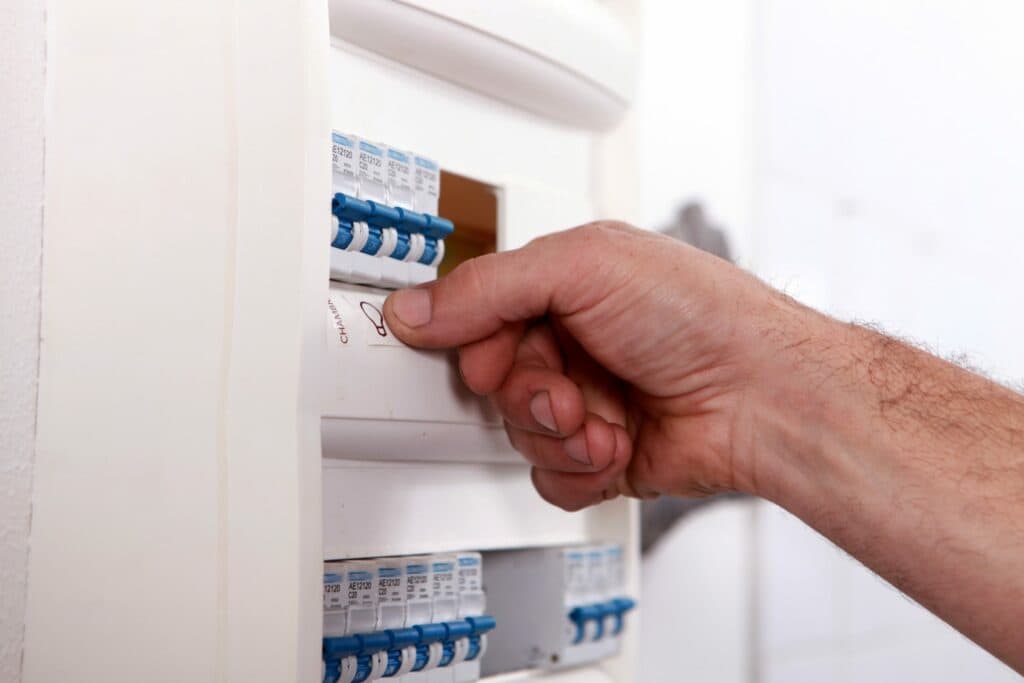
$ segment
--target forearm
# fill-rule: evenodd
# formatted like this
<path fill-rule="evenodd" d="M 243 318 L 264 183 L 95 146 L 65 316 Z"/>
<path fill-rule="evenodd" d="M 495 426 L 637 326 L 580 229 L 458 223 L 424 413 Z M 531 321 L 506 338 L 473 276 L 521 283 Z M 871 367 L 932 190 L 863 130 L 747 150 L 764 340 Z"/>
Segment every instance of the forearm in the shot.
<path fill-rule="evenodd" d="M 766 455 L 758 457 L 758 492 L 787 508 L 939 616 L 1024 673 L 1024 523 L 1024 397 L 951 364 L 869 330 L 824 319 L 814 319 L 811 331 L 779 356 L 780 366 L 790 370 L 790 377 L 765 404 Z"/>

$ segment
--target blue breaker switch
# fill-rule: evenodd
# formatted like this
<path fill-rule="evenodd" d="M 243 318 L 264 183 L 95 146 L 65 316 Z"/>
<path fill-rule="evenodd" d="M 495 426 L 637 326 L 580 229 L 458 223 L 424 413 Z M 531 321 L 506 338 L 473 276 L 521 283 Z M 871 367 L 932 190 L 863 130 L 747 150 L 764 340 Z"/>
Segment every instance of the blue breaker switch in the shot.
<path fill-rule="evenodd" d="M 340 637 L 327 637 L 323 638 L 322 654 L 325 665 L 324 670 L 324 683 L 337 683 L 344 673 L 349 681 L 358 668 L 357 655 L 361 645 L 357 637 L 353 636 L 342 636 Z"/>
<path fill-rule="evenodd" d="M 391 254 L 392 258 L 399 260 L 409 260 L 413 258 L 418 262 L 422 255 L 410 257 L 410 252 L 413 248 L 413 243 L 418 244 L 423 240 L 422 236 L 428 225 L 428 219 L 426 215 L 407 209 L 396 207 L 398 219 L 395 225 L 397 229 L 398 244 Z"/>
<path fill-rule="evenodd" d="M 374 202 L 366 201 L 341 193 L 336 193 L 332 201 L 332 214 L 339 219 L 339 234 L 341 221 L 345 221 L 352 225 L 354 238 L 346 245 L 346 249 L 362 252 L 374 256 L 380 249 L 383 243 L 382 229 L 377 225 L 370 225 L 370 221 L 374 215 Z"/>
<path fill-rule="evenodd" d="M 336 660 L 346 656 L 355 655 L 360 651 L 361 644 L 357 636 L 343 636 L 341 637 L 327 637 L 323 639 L 323 655 L 325 660 Z"/>
<path fill-rule="evenodd" d="M 495 618 L 489 615 L 483 615 L 476 617 L 467 617 L 466 620 L 470 625 L 472 629 L 469 639 L 469 649 L 465 659 L 468 661 L 472 661 L 478 658 L 484 649 L 484 636 L 495 628 L 496 624 Z"/>
<path fill-rule="evenodd" d="M 441 259 L 438 258 L 439 248 L 444 243 L 433 238 L 427 237 L 424 241 L 424 245 L 422 254 L 416 262 L 426 265 L 433 265 Z"/>
<path fill-rule="evenodd" d="M 407 671 L 411 671 L 415 663 L 415 646 L 419 638 L 419 633 L 413 628 L 387 629 L 386 633 L 391 641 L 387 654 L 388 658 L 386 667 L 382 677 L 392 677 L 402 671 L 404 664 Z M 405 662 L 405 653 L 410 646 L 412 648 L 413 662 Z"/>
<path fill-rule="evenodd" d="M 427 215 L 410 210 L 401 208 L 395 208 L 399 215 L 396 227 L 410 233 L 425 233 L 429 224 L 429 218 Z"/>
<path fill-rule="evenodd" d="M 605 634 L 605 628 L 606 618 L 614 617 L 616 611 L 613 605 L 609 601 L 603 603 L 599 603 L 594 606 L 598 615 L 596 619 L 596 626 L 593 638 L 596 641 L 601 639 Z"/>
<path fill-rule="evenodd" d="M 332 239 L 331 246 L 343 250 L 347 248 L 352 242 L 354 234 L 354 225 L 349 221 L 341 220 L 336 218 L 336 231 Z"/>
<path fill-rule="evenodd" d="M 449 220 L 442 217 L 431 215 L 425 215 L 427 222 L 427 228 L 423 231 L 426 236 L 436 239 L 443 240 L 454 232 L 454 224 Z"/>
<path fill-rule="evenodd" d="M 616 635 L 620 634 L 624 625 L 624 615 L 636 606 L 635 600 L 627 597 L 620 597 L 609 601 L 614 612 L 615 619 L 612 634 Z"/>
<path fill-rule="evenodd" d="M 443 654 L 439 666 L 447 666 L 457 659 L 457 642 L 460 639 L 466 639 L 464 646 L 468 652 L 468 639 L 473 631 L 473 626 L 467 620 L 459 620 L 445 623 L 447 634 L 443 644 Z M 466 652 L 461 652 L 458 659 L 464 659 Z"/>
<path fill-rule="evenodd" d="M 586 622 L 596 620 L 599 624 L 603 617 L 603 612 L 598 605 L 586 605 L 573 608 L 569 614 L 569 619 L 575 624 L 576 628 L 575 636 L 572 642 L 577 644 L 583 641 L 586 630 Z M 601 633 L 599 630 L 594 639 L 600 638 Z"/>
<path fill-rule="evenodd" d="M 447 627 L 442 623 L 433 623 L 414 626 L 419 635 L 416 646 L 416 661 L 411 671 L 415 672 L 436 667 L 443 656 L 443 642 L 447 636 Z"/>
<path fill-rule="evenodd" d="M 370 202 L 362 200 L 340 193 L 336 193 L 332 201 L 332 213 L 341 220 L 345 220 L 350 222 L 367 221 L 373 212 Z"/>
<path fill-rule="evenodd" d="M 337 683 L 340 677 L 340 661 L 336 659 L 324 660 L 324 672 L 322 680 L 322 683 Z"/>
<path fill-rule="evenodd" d="M 359 642 L 359 648 L 356 656 L 357 666 L 357 672 L 351 683 L 361 683 L 366 680 L 380 678 L 387 667 L 387 652 L 392 641 L 386 632 L 374 632 L 370 633 L 358 634 L 353 637 Z"/>
<path fill-rule="evenodd" d="M 454 231 L 454 224 L 446 218 L 426 214 L 427 226 L 424 230 L 425 243 L 422 256 L 418 259 L 419 263 L 431 266 L 437 266 L 444 257 L 444 239 Z"/>
<path fill-rule="evenodd" d="M 372 226 L 383 228 L 387 228 L 396 226 L 400 219 L 400 215 L 398 209 L 369 200 L 366 203 L 370 206 L 371 212 L 365 221 Z"/>
<path fill-rule="evenodd" d="M 371 213 L 367 220 L 370 233 L 379 233 L 382 243 L 371 252 L 364 248 L 364 252 L 386 257 L 395 257 L 395 251 L 401 249 L 400 242 L 408 243 L 408 236 L 403 240 L 396 226 L 400 219 L 399 209 L 394 208 L 368 199 L 367 203 L 371 206 Z M 409 253 L 406 247 L 404 252 Z"/>
<path fill-rule="evenodd" d="M 410 234 L 404 230 L 396 229 L 395 234 L 396 243 L 389 255 L 392 258 L 400 261 L 405 259 L 410 250 Z"/>

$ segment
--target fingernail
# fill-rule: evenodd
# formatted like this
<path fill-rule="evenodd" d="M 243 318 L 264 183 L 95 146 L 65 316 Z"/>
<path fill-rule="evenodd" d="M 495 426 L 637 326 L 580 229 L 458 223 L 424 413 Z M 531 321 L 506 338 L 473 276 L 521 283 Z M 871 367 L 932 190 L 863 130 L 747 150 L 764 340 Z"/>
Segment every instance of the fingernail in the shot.
<path fill-rule="evenodd" d="M 593 464 L 588 452 L 586 440 L 585 429 L 580 429 L 577 433 L 564 440 L 564 449 L 569 458 L 577 462 L 589 466 Z"/>
<path fill-rule="evenodd" d="M 391 309 L 395 316 L 405 325 L 409 327 L 419 327 L 429 322 L 432 314 L 430 293 L 423 289 L 406 289 L 395 292 L 392 296 L 392 305 Z"/>
<path fill-rule="evenodd" d="M 543 391 L 534 394 L 530 401 L 529 408 L 534 419 L 545 428 L 554 432 L 558 431 L 551 404 L 549 392 Z"/>

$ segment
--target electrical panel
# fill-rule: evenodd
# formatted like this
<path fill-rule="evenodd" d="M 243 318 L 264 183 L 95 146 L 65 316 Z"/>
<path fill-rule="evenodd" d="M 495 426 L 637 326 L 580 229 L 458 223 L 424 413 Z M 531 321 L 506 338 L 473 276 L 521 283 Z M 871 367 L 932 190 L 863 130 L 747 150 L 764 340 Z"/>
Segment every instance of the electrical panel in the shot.
<path fill-rule="evenodd" d="M 629 126 L 619 126 L 631 99 L 632 13 L 605 3 L 495 3 L 353 0 L 138 4 L 132 18 L 148 32 L 187 21 L 188 31 L 162 30 L 159 50 L 139 50 L 139 32 L 110 32 L 124 17 L 123 2 L 61 3 L 60 29 L 46 53 L 47 87 L 62 104 L 44 117 L 47 154 L 42 289 L 46 304 L 40 325 L 37 451 L 24 646 L 24 681 L 134 681 L 156 677 L 176 681 L 204 680 L 215 670 L 224 680 L 269 683 L 317 681 L 336 665 L 338 678 L 383 676 L 414 630 L 438 665 L 396 678 L 474 677 L 492 645 L 512 635 L 491 608 L 434 621 L 451 603 L 405 601 L 388 592 L 369 610 L 359 601 L 323 608 L 323 564 L 481 551 L 485 568 L 494 550 L 585 545 L 601 539 L 622 543 L 635 584 L 637 507 L 616 499 L 571 515 L 542 501 L 531 485 L 528 465 L 508 446 L 498 414 L 463 388 L 450 354 L 409 349 L 395 340 L 380 313 L 389 290 L 426 282 L 464 260 L 607 215 L 621 215 L 631 203 Z M 578 678 L 630 681 L 632 637 L 628 628 L 619 637 L 623 653 L 587 667 Z M 143 593 L 160 619 L 140 619 L 137 596 Z M 486 585 L 487 604 L 508 589 Z M 104 604 L 103 628 L 95 628 L 97 604 Z M 159 130 L 160 145 L 138 143 Z"/>

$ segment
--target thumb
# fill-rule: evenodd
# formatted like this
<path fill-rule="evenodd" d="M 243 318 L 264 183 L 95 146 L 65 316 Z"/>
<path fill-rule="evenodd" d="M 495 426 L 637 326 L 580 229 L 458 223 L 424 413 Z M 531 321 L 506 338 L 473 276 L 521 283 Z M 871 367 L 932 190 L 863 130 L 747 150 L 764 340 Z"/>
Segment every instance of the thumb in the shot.
<path fill-rule="evenodd" d="M 482 256 L 462 263 L 446 276 L 421 286 L 395 292 L 385 301 L 384 314 L 388 325 L 398 338 L 412 346 L 427 348 L 443 348 L 460 346 L 489 337 L 507 324 L 533 319 L 550 312 L 565 314 L 571 312 L 572 287 L 566 285 L 583 279 L 583 274 L 575 272 L 580 259 L 570 256 L 574 250 L 567 245 L 569 235 L 564 233 L 534 241 L 520 249 Z"/>

